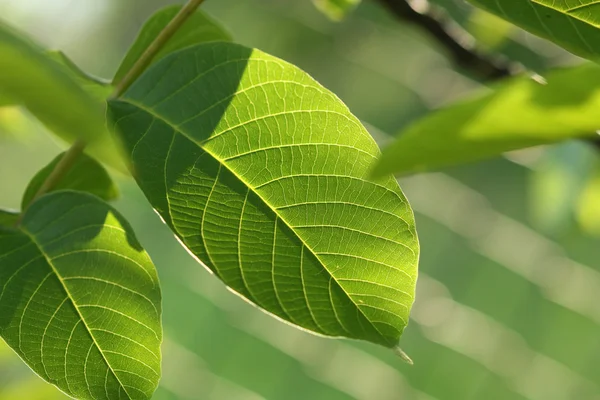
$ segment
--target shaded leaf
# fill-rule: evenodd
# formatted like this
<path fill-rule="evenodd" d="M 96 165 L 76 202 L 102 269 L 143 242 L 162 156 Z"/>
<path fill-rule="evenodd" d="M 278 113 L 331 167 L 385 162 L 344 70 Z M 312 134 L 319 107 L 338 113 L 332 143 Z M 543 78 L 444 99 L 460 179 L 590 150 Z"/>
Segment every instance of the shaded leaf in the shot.
<path fill-rule="evenodd" d="M 2 209 L 0 207 L 0 226 L 2 226 L 9 227 L 14 225 L 17 221 L 19 217 L 19 212 L 14 210 Z"/>
<path fill-rule="evenodd" d="M 105 81 L 97 77 L 90 75 L 77 66 L 76 64 L 61 51 L 55 50 L 46 53 L 49 57 L 58 63 L 64 70 L 68 74 L 83 88 L 93 97 L 97 99 L 98 101 L 103 102 L 109 97 L 113 90 L 113 88 L 108 81 Z"/>
<path fill-rule="evenodd" d="M 198 10 L 184 23 L 167 43 L 162 48 L 154 58 L 154 62 L 173 52 L 189 46 L 204 42 L 219 41 L 230 41 L 231 37 L 225 28 L 205 13 Z M 134 43 L 126 55 L 118 69 L 113 80 L 113 85 L 121 80 L 163 29 L 175 16 L 179 12 L 182 7 L 181 5 L 172 5 L 164 8 L 158 11 L 150 17 L 143 26 Z"/>
<path fill-rule="evenodd" d="M 21 38 L 0 23 L 0 102 L 3 98 L 5 103 L 14 101 L 28 108 L 35 116 L 63 139 L 70 141 L 80 138 L 90 141 L 100 137 L 104 134 L 105 130 L 104 118 L 102 112 L 102 104 L 91 97 L 55 62 L 50 59 L 39 49 L 34 45 Z"/>
<path fill-rule="evenodd" d="M 118 195 L 118 189 L 108 173 L 100 163 L 88 156 L 82 153 L 78 158 L 72 167 L 61 179 L 53 189 L 55 191 L 68 189 L 86 192 L 93 194 L 104 200 L 109 201 L 115 199 Z M 65 153 L 61 153 L 51 162 L 36 174 L 32 179 L 26 189 L 23 197 L 21 206 L 24 210 Z"/>
<path fill-rule="evenodd" d="M 115 210 L 96 197 L 80 192 L 63 191 L 44 195 L 28 209 L 19 229 L 0 229 L 0 335 L 37 374 L 71 396 L 80 399 L 112 400 L 117 399 L 149 399 L 157 386 L 160 372 L 161 315 L 161 298 L 157 275 L 151 260 L 134 237 L 131 228 Z"/>
<path fill-rule="evenodd" d="M 595 0 L 568 1 L 564 0 L 513 0 L 509 1 L 495 0 L 468 0 L 469 2 L 501 17 L 530 32 L 549 40 L 582 57 L 598 61 L 600 57 L 600 52 L 596 44 L 600 41 L 600 4 Z"/>
<path fill-rule="evenodd" d="M 325 335 L 364 339 L 390 347 L 395 347 L 407 323 L 414 296 L 419 250 L 412 211 L 397 183 L 391 176 L 376 182 L 366 178 L 369 167 L 379 153 L 377 146 L 366 130 L 338 98 L 296 67 L 259 51 L 228 43 L 211 43 L 190 48 L 169 56 L 151 68 L 118 100 L 109 102 L 109 109 L 131 153 L 137 181 L 151 203 L 188 249 L 233 290 L 273 314 L 298 326 Z"/>
<path fill-rule="evenodd" d="M 374 171 L 375 176 L 390 173 L 408 173 L 479 160 L 495 156 L 508 151 L 575 138 L 592 137 L 600 127 L 600 115 L 597 111 L 600 106 L 600 67 L 594 64 L 587 64 L 576 67 L 552 71 L 547 76 L 545 85 L 524 75 L 504 81 L 482 95 L 433 112 L 408 127 L 393 144 L 386 148 Z"/>
<path fill-rule="evenodd" d="M 353 10 L 360 4 L 361 0 L 313 0 L 313 2 L 318 9 L 324 14 L 331 19 L 335 21 L 339 21 L 343 19 L 347 14 Z"/>

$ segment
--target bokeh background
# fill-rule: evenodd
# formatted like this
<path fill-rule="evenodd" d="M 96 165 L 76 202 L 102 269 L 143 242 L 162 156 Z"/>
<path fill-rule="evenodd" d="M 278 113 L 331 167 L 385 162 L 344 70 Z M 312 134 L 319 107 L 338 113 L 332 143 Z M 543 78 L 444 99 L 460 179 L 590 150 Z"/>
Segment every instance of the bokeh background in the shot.
<path fill-rule="evenodd" d="M 164 301 L 164 373 L 156 400 L 345 399 L 376 400 L 600 400 L 600 264 L 599 260 L 600 206 L 599 152 L 585 143 L 573 143 L 518 152 L 485 162 L 401 179 L 401 184 L 415 209 L 422 250 L 417 298 L 411 321 L 400 344 L 415 361 L 415 366 L 406 365 L 389 350 L 365 343 L 316 337 L 276 321 L 229 292 L 181 249 L 130 179 L 116 174 L 123 196 L 117 203 L 156 263 L 162 281 Z M 202 8 L 228 27 L 238 42 L 258 48 L 295 63 L 341 97 L 383 145 L 410 122 L 443 105 L 485 88 L 463 71 L 455 69 L 441 50 L 421 31 L 391 18 L 375 1 L 366 1 L 345 20 L 336 24 L 320 14 L 309 0 L 208 0 Z M 0 0 L 0 19 L 24 31 L 46 47 L 62 49 L 86 71 L 109 79 L 141 25 L 155 10 L 172 2 L 159 0 Z M 56 155 L 64 145 L 56 143 L 38 123 L 20 109 L 0 108 L 0 205 L 16 208 L 29 178 Z M 477 38 L 487 51 L 505 55 L 541 75 L 549 68 L 581 62 L 559 49 L 472 8 L 460 1 L 440 0 L 464 29 Z M 65 396 L 32 374 L 4 344 L 0 344 L 0 400 L 59 400 Z"/>

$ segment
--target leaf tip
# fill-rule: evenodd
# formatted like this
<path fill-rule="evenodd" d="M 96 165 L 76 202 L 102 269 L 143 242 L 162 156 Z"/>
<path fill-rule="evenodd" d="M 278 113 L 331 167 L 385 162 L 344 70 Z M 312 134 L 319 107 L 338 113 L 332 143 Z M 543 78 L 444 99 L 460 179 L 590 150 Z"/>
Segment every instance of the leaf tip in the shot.
<path fill-rule="evenodd" d="M 415 364 L 414 363 L 412 359 L 411 359 L 398 345 L 393 348 L 394 353 L 399 357 L 406 363 L 411 366 Z"/>

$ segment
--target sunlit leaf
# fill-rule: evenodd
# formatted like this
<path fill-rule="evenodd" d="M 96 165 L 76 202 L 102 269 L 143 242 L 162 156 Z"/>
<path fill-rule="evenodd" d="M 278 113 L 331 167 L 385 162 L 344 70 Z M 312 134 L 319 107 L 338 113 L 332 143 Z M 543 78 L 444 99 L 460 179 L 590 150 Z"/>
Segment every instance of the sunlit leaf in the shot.
<path fill-rule="evenodd" d="M 313 0 L 313 2 L 318 9 L 324 14 L 331 19 L 335 21 L 341 20 L 350 12 L 360 4 L 361 0 Z"/>
<path fill-rule="evenodd" d="M 74 398 L 88 400 L 149 399 L 156 388 L 160 376 L 161 298 L 156 272 L 150 259 L 135 238 L 130 227 L 116 211 L 96 197 L 81 192 L 61 191 L 43 196 L 28 209 L 19 229 L 0 228 L 0 335 L 38 375 Z"/>
<path fill-rule="evenodd" d="M 547 82 L 543 83 L 525 76 L 504 81 L 482 95 L 433 112 L 410 126 L 402 132 L 396 142 L 384 150 L 382 157 L 375 169 L 375 175 L 391 173 L 407 173 L 438 168 L 449 165 L 484 159 L 512 150 L 576 138 L 597 136 L 596 132 L 600 127 L 600 67 L 591 63 L 576 67 L 552 71 L 545 78 Z"/>
<path fill-rule="evenodd" d="M 576 1 L 558 0 L 469 0 L 469 2 L 501 17 L 530 32 L 552 41 L 577 55 L 597 61 L 600 57 L 600 51 L 597 44 L 600 40 L 600 4 L 595 0 L 580 0 Z"/>
<path fill-rule="evenodd" d="M 189 46 L 204 42 L 219 41 L 230 41 L 231 37 L 225 28 L 205 13 L 199 10 L 189 17 L 187 21 L 182 25 L 169 41 L 165 44 L 154 58 L 154 62 L 173 52 Z M 122 62 L 113 80 L 113 84 L 119 82 L 163 29 L 181 9 L 181 5 L 173 5 L 159 10 L 146 21 L 133 45 L 129 50 Z"/>
<path fill-rule="evenodd" d="M 78 158 L 74 164 L 53 188 L 54 191 L 67 189 L 86 192 L 93 194 L 104 200 L 109 201 L 115 199 L 118 195 L 118 189 L 107 172 L 102 165 L 92 158 L 82 153 Z M 65 153 L 62 153 L 40 171 L 33 177 L 25 191 L 22 201 L 22 209 L 26 208 L 33 198 L 43 183 L 53 170 Z"/>
<path fill-rule="evenodd" d="M 390 175 L 376 182 L 367 178 L 369 167 L 379 153 L 377 146 L 366 130 L 338 98 L 296 67 L 259 51 L 228 43 L 211 43 L 190 48 L 167 57 L 145 73 L 119 100 L 109 102 L 109 108 L 131 153 L 136 179 L 151 203 L 188 249 L 236 292 L 278 317 L 309 330 L 325 335 L 364 339 L 390 347 L 395 347 L 407 323 L 414 296 L 419 248 L 411 209 L 396 181 Z"/>

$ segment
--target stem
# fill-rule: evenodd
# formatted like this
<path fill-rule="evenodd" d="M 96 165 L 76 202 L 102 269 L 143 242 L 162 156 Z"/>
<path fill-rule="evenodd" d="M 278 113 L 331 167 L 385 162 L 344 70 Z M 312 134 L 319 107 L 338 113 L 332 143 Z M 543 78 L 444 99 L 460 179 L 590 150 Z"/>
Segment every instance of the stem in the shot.
<path fill-rule="evenodd" d="M 116 86 L 111 98 L 115 98 L 120 97 L 127 89 L 144 71 L 152 62 L 154 58 L 162 48 L 171 38 L 183 24 L 196 10 L 204 0 L 189 0 L 188 2 L 160 33 L 124 77 Z"/>
<path fill-rule="evenodd" d="M 70 170 L 84 150 L 86 145 L 82 140 L 77 140 L 64 154 L 33 197 L 31 201 L 25 206 L 15 224 L 15 226 L 21 225 L 20 224 L 27 208 L 40 197 L 53 189 Z"/>
<path fill-rule="evenodd" d="M 120 97 L 135 80 L 144 72 L 158 53 L 184 23 L 196 10 L 204 0 L 189 0 L 179 12 L 159 34 L 123 78 L 115 87 L 113 94 L 109 97 L 114 98 Z M 15 226 L 20 225 L 22 219 L 28 207 L 37 199 L 50 191 L 60 182 L 73 166 L 86 147 L 87 143 L 77 139 L 58 162 L 50 174 L 43 183 L 31 201 L 25 205 Z"/>
<path fill-rule="evenodd" d="M 457 28 L 451 29 L 447 21 L 444 21 L 442 16 L 428 11 L 421 12 L 412 7 L 408 0 L 378 0 L 389 12 L 402 22 L 408 22 L 420 27 L 430 35 L 439 45 L 445 49 L 455 64 L 469 71 L 478 78 L 485 80 L 493 80 L 511 76 L 516 68 L 512 65 L 485 56 L 479 52 L 472 46 L 468 46 L 459 36 Z M 459 34 L 468 35 L 464 31 Z"/>

